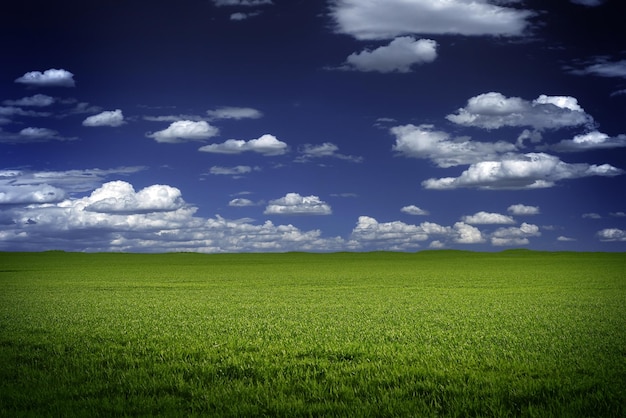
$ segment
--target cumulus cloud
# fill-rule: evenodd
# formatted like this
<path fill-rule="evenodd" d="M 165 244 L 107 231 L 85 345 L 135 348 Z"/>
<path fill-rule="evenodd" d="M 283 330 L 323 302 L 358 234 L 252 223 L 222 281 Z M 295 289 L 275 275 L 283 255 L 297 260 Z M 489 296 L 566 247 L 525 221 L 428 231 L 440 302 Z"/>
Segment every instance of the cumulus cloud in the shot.
<path fill-rule="evenodd" d="M 118 109 L 114 111 L 105 111 L 95 115 L 87 117 L 82 123 L 83 126 L 92 127 L 105 126 L 114 127 L 118 127 L 124 124 L 124 117 L 122 111 Z"/>
<path fill-rule="evenodd" d="M 526 223 L 522 223 L 520 227 L 513 227 L 501 228 L 495 231 L 491 236 L 491 243 L 495 246 L 511 246 L 528 245 L 530 241 L 528 238 L 540 236 L 539 228 L 535 225 Z"/>
<path fill-rule="evenodd" d="M 88 199 L 89 203 L 85 206 L 85 210 L 94 212 L 105 213 L 142 213 L 174 211 L 184 206 L 185 202 L 182 200 L 180 189 L 165 185 L 153 185 L 136 192 L 131 184 L 123 181 L 115 181 L 106 183 L 101 187 L 92 192 Z"/>
<path fill-rule="evenodd" d="M 332 214 L 331 207 L 325 202 L 318 197 L 313 195 L 309 196 L 302 196 L 297 193 L 288 193 L 283 197 L 275 200 L 271 200 L 265 209 L 264 214 L 273 215 L 328 215 Z"/>
<path fill-rule="evenodd" d="M 355 162 L 361 162 L 363 161 L 362 157 L 347 155 L 339 153 L 339 147 L 333 143 L 328 142 L 318 145 L 308 144 L 304 144 L 302 148 L 299 150 L 300 154 L 295 161 L 298 162 L 307 162 L 313 159 L 320 158 L 335 158 Z"/>
<path fill-rule="evenodd" d="M 370 247 L 401 251 L 419 247 L 420 243 L 434 237 L 438 237 L 437 242 L 443 246 L 443 241 L 465 244 L 474 244 L 484 242 L 484 238 L 480 230 L 470 225 L 460 222 L 455 223 L 452 227 L 442 226 L 435 223 L 425 222 L 418 225 L 413 225 L 398 221 L 380 223 L 374 218 L 366 216 L 360 216 L 356 225 L 351 234 L 351 240 L 366 248 Z"/>
<path fill-rule="evenodd" d="M 258 119 L 262 117 L 263 113 L 256 109 L 247 107 L 221 107 L 214 110 L 209 110 L 205 113 L 212 119 L 232 119 L 236 120 L 245 119 Z"/>
<path fill-rule="evenodd" d="M 563 128 L 583 125 L 592 126 L 593 118 L 585 112 L 578 102 L 576 98 L 568 96 L 553 96 L 541 95 L 533 101 L 528 101 L 518 97 L 512 97 L 508 98 L 497 92 L 489 92 L 470 98 L 465 107 L 458 109 L 457 113 L 446 116 L 449 121 L 460 125 L 477 127 L 487 129 L 496 129 L 508 126 L 529 126 L 538 130 Z"/>
<path fill-rule="evenodd" d="M 401 212 L 410 215 L 422 216 L 429 215 L 429 212 L 418 207 L 414 205 L 410 205 L 401 208 Z"/>
<path fill-rule="evenodd" d="M 536 206 L 529 206 L 521 204 L 516 204 L 508 207 L 507 211 L 513 215 L 519 216 L 532 215 L 536 215 L 540 213 L 540 208 Z"/>
<path fill-rule="evenodd" d="M 615 228 L 607 228 L 597 232 L 596 236 L 602 241 L 611 242 L 626 241 L 626 230 Z"/>
<path fill-rule="evenodd" d="M 217 7 L 230 6 L 252 6 L 269 5 L 273 4 L 272 0 L 213 0 L 213 2 Z"/>
<path fill-rule="evenodd" d="M 481 211 L 473 215 L 464 216 L 462 219 L 463 222 L 474 225 L 477 224 L 513 224 L 516 222 L 512 217 L 496 213 L 492 213 Z"/>
<path fill-rule="evenodd" d="M 199 151 L 212 153 L 227 154 L 239 154 L 245 152 L 255 152 L 267 156 L 274 156 L 286 154 L 288 148 L 287 144 L 279 140 L 274 136 L 270 134 L 264 134 L 259 138 L 247 141 L 241 140 L 230 139 L 222 143 L 206 145 L 198 149 Z"/>
<path fill-rule="evenodd" d="M 437 56 L 437 43 L 429 39 L 418 39 L 408 36 L 396 38 L 386 46 L 382 46 L 370 51 L 366 49 L 358 53 L 354 53 L 347 57 L 346 64 L 339 69 L 369 72 L 376 72 L 385 73 L 396 72 L 405 73 L 410 72 L 414 65 L 433 62 Z"/>
<path fill-rule="evenodd" d="M 504 154 L 516 151 L 517 147 L 513 144 L 502 141 L 492 143 L 472 141 L 466 138 L 453 139 L 448 133 L 434 130 L 433 125 L 423 125 L 417 126 L 410 124 L 391 128 L 390 132 L 397 138 L 393 150 L 406 157 L 430 159 L 440 167 L 450 167 L 459 165 L 476 163 L 486 159 L 495 159 Z"/>
<path fill-rule="evenodd" d="M 37 71 L 28 72 L 14 81 L 17 83 L 25 84 L 27 85 L 37 87 L 74 87 L 75 83 L 72 72 L 62 69 L 50 69 L 43 72 Z"/>
<path fill-rule="evenodd" d="M 574 164 L 566 163 L 554 156 L 543 153 L 529 153 L 521 155 L 514 155 L 499 161 L 483 161 L 473 164 L 458 177 L 449 177 L 436 179 L 432 178 L 424 181 L 422 185 L 428 189 L 444 189 L 469 188 L 494 189 L 528 189 L 552 187 L 558 181 L 593 176 L 615 176 L 623 174 L 622 170 L 607 164 L 599 165 L 591 165 L 583 163 Z"/>
<path fill-rule="evenodd" d="M 514 36 L 523 34 L 533 13 L 529 11 L 492 4 L 485 0 L 470 1 L 459 0 L 333 0 L 331 7 L 331 15 L 335 21 L 337 32 L 351 35 L 359 40 L 378 39 L 389 39 L 408 34 L 442 34 Z"/>
<path fill-rule="evenodd" d="M 228 220 L 218 216 L 211 218 L 203 218 L 195 216 L 197 209 L 186 204 L 177 188 L 165 185 L 153 185 L 136 192 L 130 184 L 122 182 L 111 182 L 103 185 L 87 196 L 80 198 L 68 198 L 56 203 L 44 203 L 9 209 L 3 212 L 3 216 L 10 219 L 10 224 L 0 232 L 0 249 L 27 250 L 57 249 L 91 251 L 119 251 L 150 252 L 180 251 L 219 252 L 270 251 L 334 251 L 344 248 L 346 244 L 340 237 L 323 238 L 319 230 L 303 231 L 291 225 L 276 225 L 269 221 L 256 225 L 250 219 Z"/>
<path fill-rule="evenodd" d="M 163 130 L 148 134 L 145 136 L 152 138 L 161 143 L 178 143 L 190 141 L 202 141 L 217 135 L 219 134 L 219 129 L 209 124 L 205 121 L 200 121 L 182 120 L 171 123 L 169 127 Z"/>
<path fill-rule="evenodd" d="M 47 95 L 41 94 L 37 94 L 32 96 L 23 98 L 16 100 L 4 100 L 3 104 L 10 106 L 26 106 L 43 107 L 52 105 L 56 100 L 52 97 Z"/>
<path fill-rule="evenodd" d="M 563 140 L 556 144 L 549 146 L 550 149 L 559 152 L 578 152 L 597 149 L 609 149 L 626 147 L 626 135 L 622 134 L 615 137 L 611 137 L 604 133 L 597 131 L 594 131 L 575 136 L 572 140 Z"/>

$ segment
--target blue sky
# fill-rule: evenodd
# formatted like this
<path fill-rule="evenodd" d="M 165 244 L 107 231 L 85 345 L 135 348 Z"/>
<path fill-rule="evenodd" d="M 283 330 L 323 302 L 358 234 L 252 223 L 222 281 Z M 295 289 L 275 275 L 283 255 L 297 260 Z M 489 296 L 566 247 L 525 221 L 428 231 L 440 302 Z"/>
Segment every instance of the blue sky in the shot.
<path fill-rule="evenodd" d="M 587 251 L 626 251 L 626 53 L 625 6 L 621 0 L 575 0 L 552 2 L 533 0 L 172 0 L 91 2 L 34 0 L 5 6 L 0 21 L 0 44 L 4 56 L 0 72 L 0 250 L 130 251 L 135 252 L 194 251 L 204 252 L 416 250 L 446 248 L 491 252 L 512 248 Z"/>

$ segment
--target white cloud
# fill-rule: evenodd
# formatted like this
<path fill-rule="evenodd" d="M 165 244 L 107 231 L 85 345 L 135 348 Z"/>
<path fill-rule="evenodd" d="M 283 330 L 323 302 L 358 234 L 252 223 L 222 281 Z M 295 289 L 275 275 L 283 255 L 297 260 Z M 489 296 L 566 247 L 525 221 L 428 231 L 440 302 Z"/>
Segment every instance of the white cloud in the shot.
<path fill-rule="evenodd" d="M 473 215 L 464 216 L 462 219 L 463 222 L 474 225 L 479 224 L 513 224 L 516 222 L 512 217 L 496 213 L 492 213 L 481 211 Z"/>
<path fill-rule="evenodd" d="M 347 57 L 345 65 L 340 69 L 368 72 L 376 72 L 385 73 L 396 72 L 405 73 L 410 72 L 414 65 L 433 62 L 437 57 L 437 43 L 429 39 L 418 39 L 408 36 L 395 38 L 388 46 L 382 46 L 371 51 L 366 49 L 358 53 L 354 53 Z"/>
<path fill-rule="evenodd" d="M 614 61 L 610 61 L 604 57 L 599 57 L 594 60 L 594 62 L 588 63 L 586 67 L 579 69 L 567 67 L 569 73 L 577 75 L 593 75 L 603 77 L 607 77 L 626 78 L 626 60 Z"/>
<path fill-rule="evenodd" d="M 597 236 L 601 241 L 614 242 L 622 241 L 626 241 L 626 230 L 622 230 L 617 228 L 608 228 L 597 232 Z"/>
<path fill-rule="evenodd" d="M 118 109 L 114 111 L 105 111 L 95 115 L 87 117 L 82 123 L 83 126 L 92 127 L 105 126 L 114 127 L 118 127 L 124 124 L 124 117 L 122 111 Z"/>
<path fill-rule="evenodd" d="M 529 245 L 529 237 L 536 237 L 541 235 L 538 226 L 526 223 L 522 223 L 520 227 L 515 227 L 501 228 L 495 231 L 491 236 L 491 243 L 495 246 L 510 246 Z"/>
<path fill-rule="evenodd" d="M 410 205 L 401 208 L 401 212 L 411 215 L 422 216 L 429 215 L 429 212 L 418 207 L 414 205 Z"/>
<path fill-rule="evenodd" d="M 50 69 L 43 72 L 37 71 L 28 72 L 15 80 L 16 83 L 20 83 L 38 87 L 54 86 L 67 87 L 75 87 L 75 82 L 72 73 L 63 69 Z"/>
<path fill-rule="evenodd" d="M 473 164 L 458 177 L 449 177 L 436 179 L 432 178 L 424 181 L 422 185 L 428 189 L 454 189 L 463 187 L 489 189 L 528 189 L 552 187 L 557 181 L 592 176 L 615 176 L 623 174 L 622 170 L 607 164 L 599 165 L 591 165 L 583 163 L 575 164 L 565 163 L 556 157 L 543 153 L 529 153 L 521 155 L 514 155 L 500 161 L 484 161 Z"/>
<path fill-rule="evenodd" d="M 263 214 L 278 215 L 328 215 L 332 214 L 331 207 L 325 202 L 318 197 L 313 195 L 309 196 L 302 196 L 297 193 L 288 193 L 282 198 L 270 201 Z"/>
<path fill-rule="evenodd" d="M 449 121 L 464 126 L 472 126 L 487 129 L 496 129 L 508 126 L 529 126 L 539 130 L 544 129 L 553 129 L 585 125 L 590 126 L 593 122 L 593 118 L 585 112 L 583 108 L 578 105 L 577 99 L 569 96 L 553 96 L 541 95 L 531 102 L 517 97 L 508 98 L 497 92 L 489 92 L 470 98 L 465 107 L 458 109 L 457 113 L 446 116 Z"/>
<path fill-rule="evenodd" d="M 88 251 L 128 251 L 141 252 L 188 251 L 211 252 L 278 251 L 335 251 L 345 247 L 345 241 L 339 237 L 323 238 L 319 230 L 303 231 L 291 225 L 276 225 L 268 221 L 257 226 L 249 219 L 227 220 L 219 216 L 212 218 L 202 218 L 194 216 L 197 209 L 186 204 L 177 189 L 167 185 L 153 185 L 136 192 L 130 184 L 123 182 L 110 182 L 93 191 L 90 195 L 80 198 L 70 198 L 57 203 L 32 204 L 25 207 L 10 209 L 2 213 L 12 221 L 0 232 L 0 249 L 27 250 L 58 249 Z"/>
<path fill-rule="evenodd" d="M 4 100 L 3 104 L 10 106 L 26 106 L 43 107 L 51 105 L 56 101 L 53 97 L 42 94 L 37 94 L 32 96 L 26 97 L 16 100 Z"/>
<path fill-rule="evenodd" d="M 243 207 L 256 206 L 257 204 L 252 201 L 252 200 L 244 198 L 235 198 L 235 199 L 230 200 L 228 205 L 232 207 Z"/>
<path fill-rule="evenodd" d="M 106 183 L 102 186 L 94 191 L 87 199 L 83 199 L 85 203 L 84 210 L 93 212 L 106 213 L 139 213 L 162 212 L 174 211 L 181 208 L 185 205 L 179 189 L 165 185 L 153 185 L 136 192 L 131 184 L 123 181 L 115 181 Z"/>
<path fill-rule="evenodd" d="M 219 134 L 219 129 L 210 125 L 205 121 L 198 121 L 182 120 L 171 123 L 169 127 L 164 130 L 145 135 L 161 143 L 179 143 L 189 141 L 201 141 L 210 138 Z"/>
<path fill-rule="evenodd" d="M 371 248 L 378 248 L 402 251 L 419 247 L 421 242 L 428 240 L 434 236 L 442 238 L 436 242 L 444 246 L 441 240 L 464 244 L 473 244 L 485 242 L 479 229 L 461 222 L 456 222 L 453 227 L 448 227 L 429 222 L 424 222 L 419 225 L 413 225 L 398 221 L 379 223 L 376 219 L 366 216 L 360 216 L 356 225 L 352 232 L 351 237 L 352 242 L 358 243 L 358 247 Z"/>
<path fill-rule="evenodd" d="M 23 129 L 18 133 L 14 133 L 6 132 L 0 129 L 0 143 L 24 143 L 43 142 L 52 140 L 61 141 L 70 141 L 78 138 L 72 137 L 64 137 L 57 131 L 48 128 L 28 127 Z"/>
<path fill-rule="evenodd" d="M 230 139 L 223 143 L 206 145 L 198 149 L 199 151 L 212 153 L 229 154 L 238 154 L 249 151 L 258 153 L 267 156 L 274 156 L 286 154 L 288 148 L 287 144 L 279 140 L 274 136 L 269 134 L 265 134 L 257 139 L 250 140 L 250 141 Z"/>
<path fill-rule="evenodd" d="M 523 35 L 528 23 L 527 19 L 534 14 L 529 11 L 491 4 L 485 0 L 468 1 L 464 0 L 333 0 L 331 8 L 331 16 L 335 19 L 337 32 L 351 35 L 360 40 L 373 39 L 390 39 L 400 35 L 415 34 L 449 34 L 472 35 Z"/>
<path fill-rule="evenodd" d="M 557 241 L 562 242 L 572 242 L 576 241 L 576 239 L 569 237 L 563 236 L 559 236 L 558 238 L 557 236 Z"/>
<path fill-rule="evenodd" d="M 407 157 L 430 159 L 440 167 L 448 167 L 475 163 L 487 159 L 496 159 L 503 154 L 516 151 L 517 147 L 513 144 L 502 141 L 493 143 L 472 141 L 466 138 L 452 139 L 447 132 L 433 130 L 433 125 L 423 125 L 417 126 L 410 124 L 391 128 L 391 133 L 397 138 L 393 150 Z"/>
<path fill-rule="evenodd" d="M 336 158 L 354 162 L 361 162 L 363 161 L 362 157 L 346 155 L 338 153 L 339 147 L 333 143 L 327 142 L 319 145 L 304 144 L 300 151 L 301 155 L 296 158 L 295 162 L 307 162 L 315 158 Z"/>
<path fill-rule="evenodd" d="M 65 199 L 66 195 L 65 191 L 56 187 L 47 184 L 31 185 L 18 185 L 6 184 L 2 179 L 2 175 L 0 172 L 0 205 L 5 204 L 20 204 L 47 203 L 58 202 Z"/>
<path fill-rule="evenodd" d="M 273 4 L 272 0 L 213 0 L 213 2 L 217 7 L 230 6 L 252 6 L 269 5 Z"/>
<path fill-rule="evenodd" d="M 262 117 L 263 113 L 256 109 L 247 107 L 221 107 L 214 110 L 209 110 L 205 113 L 212 119 L 233 119 L 237 120 L 244 119 L 258 119 Z"/>
<path fill-rule="evenodd" d="M 606 149 L 626 147 L 626 135 L 622 134 L 615 137 L 611 137 L 604 133 L 597 131 L 593 131 L 591 132 L 575 136 L 572 140 L 563 140 L 556 144 L 549 146 L 550 149 L 560 152 L 577 152 L 598 149 Z"/>
<path fill-rule="evenodd" d="M 508 207 L 507 211 L 512 214 L 518 216 L 532 215 L 536 215 L 540 213 L 540 208 L 536 206 L 529 206 L 521 204 L 516 204 Z"/>

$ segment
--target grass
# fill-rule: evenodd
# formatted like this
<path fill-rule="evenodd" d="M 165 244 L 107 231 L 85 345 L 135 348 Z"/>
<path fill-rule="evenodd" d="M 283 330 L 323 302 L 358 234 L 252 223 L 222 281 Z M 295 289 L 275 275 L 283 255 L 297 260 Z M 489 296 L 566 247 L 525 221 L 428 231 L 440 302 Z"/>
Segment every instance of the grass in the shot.
<path fill-rule="evenodd" d="M 420 253 L 252 254 L 160 254 L 0 253 L 0 416 L 401 416 L 626 416 L 626 254 L 578 253 L 425 251 Z"/>

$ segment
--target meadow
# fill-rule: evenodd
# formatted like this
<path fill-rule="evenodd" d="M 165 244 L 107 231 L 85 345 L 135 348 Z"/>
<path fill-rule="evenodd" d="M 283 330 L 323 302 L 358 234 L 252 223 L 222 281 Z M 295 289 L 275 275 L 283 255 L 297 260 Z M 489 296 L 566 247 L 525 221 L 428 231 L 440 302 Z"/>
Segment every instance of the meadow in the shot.
<path fill-rule="evenodd" d="M 289 416 L 494 416 L 576 416 L 611 417 L 626 416 L 626 253 L 554 253 L 517 250 L 497 253 L 438 251 L 407 253 L 166 254 L 0 253 L 0 416 Z"/>

